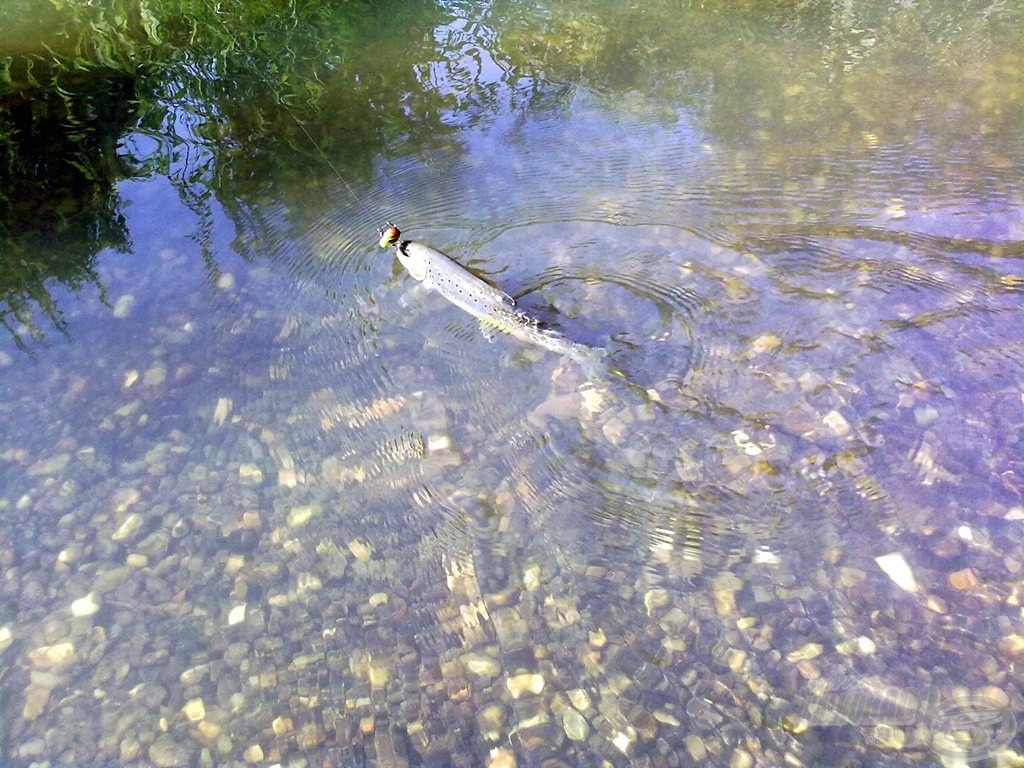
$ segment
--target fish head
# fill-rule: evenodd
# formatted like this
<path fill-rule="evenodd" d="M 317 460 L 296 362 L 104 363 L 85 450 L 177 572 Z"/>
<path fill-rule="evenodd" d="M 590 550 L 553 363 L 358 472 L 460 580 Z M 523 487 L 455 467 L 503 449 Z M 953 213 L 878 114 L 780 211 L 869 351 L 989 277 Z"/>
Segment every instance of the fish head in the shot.
<path fill-rule="evenodd" d="M 380 247 L 385 248 L 394 245 L 398 243 L 401 235 L 400 231 L 395 225 L 390 222 L 386 222 L 384 227 L 378 228 L 379 242 Z"/>

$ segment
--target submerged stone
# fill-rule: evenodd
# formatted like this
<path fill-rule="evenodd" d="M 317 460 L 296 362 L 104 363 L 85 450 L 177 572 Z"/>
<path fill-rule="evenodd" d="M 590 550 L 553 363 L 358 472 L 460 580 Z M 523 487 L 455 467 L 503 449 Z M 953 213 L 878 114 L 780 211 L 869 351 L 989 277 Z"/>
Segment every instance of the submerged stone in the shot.
<path fill-rule="evenodd" d="M 875 558 L 877 564 L 892 580 L 898 586 L 908 592 L 917 592 L 919 588 L 908 564 L 901 553 L 891 553 Z"/>
<path fill-rule="evenodd" d="M 506 686 L 514 699 L 517 699 L 525 693 L 538 694 L 542 691 L 545 685 L 545 680 L 543 676 L 539 674 L 523 673 L 506 679 Z"/>
<path fill-rule="evenodd" d="M 191 760 L 191 752 L 185 745 L 176 741 L 168 734 L 163 734 L 156 739 L 150 747 L 148 751 L 149 758 L 157 768 L 174 768 L 188 765 Z"/>

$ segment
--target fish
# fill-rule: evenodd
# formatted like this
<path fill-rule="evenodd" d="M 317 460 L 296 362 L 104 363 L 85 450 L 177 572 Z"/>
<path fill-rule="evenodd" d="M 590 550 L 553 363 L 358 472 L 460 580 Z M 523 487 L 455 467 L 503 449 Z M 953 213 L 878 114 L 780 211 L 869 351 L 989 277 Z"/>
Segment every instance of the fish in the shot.
<path fill-rule="evenodd" d="M 378 232 L 380 248 L 392 248 L 395 256 L 412 277 L 428 288 L 434 290 L 451 303 L 479 320 L 485 334 L 490 335 L 497 331 L 570 359 L 580 364 L 588 374 L 596 370 L 605 356 L 605 350 L 573 341 L 555 330 L 545 328 L 518 308 L 514 298 L 472 272 L 445 253 L 419 242 L 402 239 L 400 230 L 388 221 Z"/>

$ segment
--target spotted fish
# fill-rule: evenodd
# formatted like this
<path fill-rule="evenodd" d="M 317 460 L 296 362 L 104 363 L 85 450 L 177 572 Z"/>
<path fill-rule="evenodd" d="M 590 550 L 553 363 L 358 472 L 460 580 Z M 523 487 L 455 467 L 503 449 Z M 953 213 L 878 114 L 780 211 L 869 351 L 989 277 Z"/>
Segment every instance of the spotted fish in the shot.
<path fill-rule="evenodd" d="M 393 224 L 389 223 L 379 230 L 379 245 L 383 248 L 393 247 L 394 254 L 410 274 L 425 286 L 435 290 L 451 303 L 479 319 L 485 332 L 499 331 L 578 362 L 589 372 L 604 358 L 603 350 L 571 341 L 561 334 L 549 329 L 541 328 L 536 321 L 519 310 L 513 298 L 474 274 L 447 255 L 429 246 L 410 240 L 402 240 L 400 231 Z"/>

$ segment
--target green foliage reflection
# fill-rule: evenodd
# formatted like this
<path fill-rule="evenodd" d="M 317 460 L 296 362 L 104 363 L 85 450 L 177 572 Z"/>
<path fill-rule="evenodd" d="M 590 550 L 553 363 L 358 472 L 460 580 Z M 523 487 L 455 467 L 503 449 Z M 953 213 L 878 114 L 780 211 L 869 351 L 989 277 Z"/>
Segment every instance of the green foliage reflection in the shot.
<path fill-rule="evenodd" d="M 0 7 L 0 321 L 9 328 L 29 321 L 29 335 L 42 331 L 30 321 L 39 309 L 59 328 L 62 321 L 44 282 L 50 277 L 73 287 L 94 279 L 93 258 L 102 247 L 127 247 L 115 182 L 127 177 L 166 174 L 201 221 L 209 221 L 212 195 L 240 219 L 247 200 L 274 198 L 274 185 L 294 183 L 297 173 L 308 183 L 335 173 L 368 175 L 373 156 L 414 136 L 438 138 L 451 132 L 437 120 L 409 121 L 409 105 L 393 95 L 420 93 L 414 62 L 428 57 L 429 38 L 421 32 L 410 41 L 401 34 L 429 23 L 434 4 L 420 0 L 393 5 L 356 0 L 340 4 L 323 0 L 110 0 L 96 4 L 75 0 L 15 0 Z M 203 224 L 196 235 L 215 271 Z M 366 40 L 382 41 L 368 56 Z M 435 107 L 420 102 L 421 113 Z"/>

